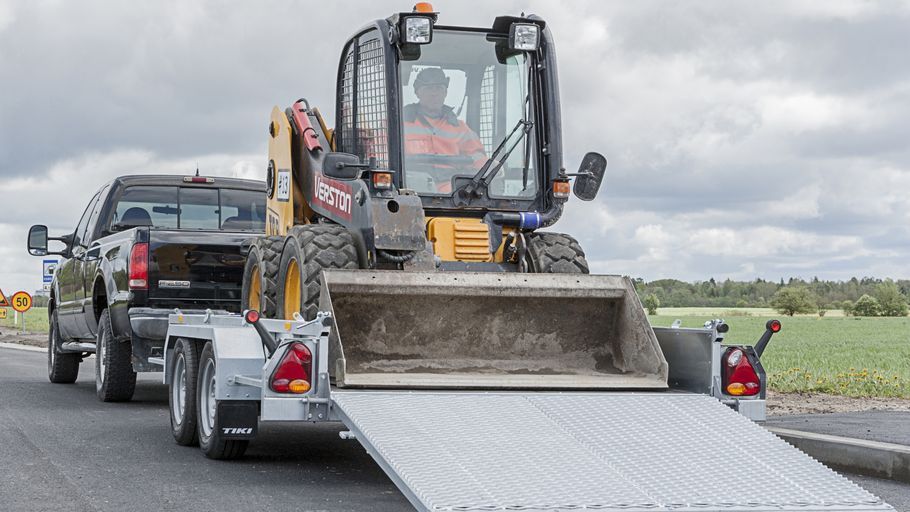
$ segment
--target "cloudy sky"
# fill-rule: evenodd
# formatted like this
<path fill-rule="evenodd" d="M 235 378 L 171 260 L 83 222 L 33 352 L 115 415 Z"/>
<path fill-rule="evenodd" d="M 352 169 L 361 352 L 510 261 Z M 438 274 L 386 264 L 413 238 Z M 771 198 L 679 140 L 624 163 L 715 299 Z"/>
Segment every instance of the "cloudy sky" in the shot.
<path fill-rule="evenodd" d="M 556 229 L 579 237 L 596 272 L 688 280 L 811 277 L 846 280 L 853 276 L 910 277 L 910 2 L 810 1 L 751 2 L 457 1 L 434 1 L 443 24 L 488 26 L 498 14 L 537 13 L 550 23 L 559 51 L 567 168 L 575 168 L 586 151 L 599 150 L 610 162 L 601 195 L 592 204 L 573 200 Z M 312 3 L 299 1 L 216 2 L 0 1 L 0 288 L 7 292 L 40 288 L 41 261 L 25 252 L 27 226 L 44 222 L 56 235 L 73 229 L 91 194 L 111 177 L 127 173 L 187 173 L 198 167 L 206 174 L 262 178 L 266 164 L 266 129 L 270 108 L 305 96 L 334 120 L 334 82 L 340 49 L 352 32 L 368 21 L 411 8 L 411 3 L 394 1 Z"/>

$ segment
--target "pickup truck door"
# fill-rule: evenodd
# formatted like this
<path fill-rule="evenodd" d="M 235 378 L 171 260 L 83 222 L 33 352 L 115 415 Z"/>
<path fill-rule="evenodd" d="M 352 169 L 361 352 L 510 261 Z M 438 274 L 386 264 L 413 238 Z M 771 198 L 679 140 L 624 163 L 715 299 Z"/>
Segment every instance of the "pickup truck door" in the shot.
<path fill-rule="evenodd" d="M 80 294 L 81 308 L 87 329 L 85 335 L 94 338 L 98 331 L 98 326 L 93 299 L 94 281 L 101 261 L 102 251 L 101 227 L 99 222 L 99 218 L 106 203 L 106 197 L 109 186 L 105 186 L 99 193 L 99 199 L 94 206 L 86 227 L 82 242 L 88 246 L 82 260 L 82 289 Z M 101 306 L 106 307 L 107 303 Z"/>
<path fill-rule="evenodd" d="M 78 339 L 91 338 L 83 313 L 84 291 L 83 260 L 86 256 L 87 248 L 84 238 L 89 219 L 99 199 L 100 193 L 96 193 L 89 203 L 76 228 L 71 248 L 72 257 L 62 265 L 63 274 L 60 289 L 61 293 L 58 318 L 61 330 L 67 338 Z"/>

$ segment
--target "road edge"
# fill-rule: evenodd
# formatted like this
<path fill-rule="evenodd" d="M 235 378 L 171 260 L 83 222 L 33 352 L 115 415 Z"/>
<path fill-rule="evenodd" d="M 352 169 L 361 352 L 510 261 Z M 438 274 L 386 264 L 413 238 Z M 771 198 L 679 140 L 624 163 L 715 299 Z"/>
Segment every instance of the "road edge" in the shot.
<path fill-rule="evenodd" d="M 910 447 L 902 445 L 808 432 L 774 427 L 765 427 L 771 432 L 790 444 L 819 461 L 835 469 L 850 472 L 910 483 Z"/>
<path fill-rule="evenodd" d="M 47 353 L 47 347 L 37 347 L 28 345 L 13 343 L 0 342 L 0 348 L 5 348 L 18 350 Z"/>

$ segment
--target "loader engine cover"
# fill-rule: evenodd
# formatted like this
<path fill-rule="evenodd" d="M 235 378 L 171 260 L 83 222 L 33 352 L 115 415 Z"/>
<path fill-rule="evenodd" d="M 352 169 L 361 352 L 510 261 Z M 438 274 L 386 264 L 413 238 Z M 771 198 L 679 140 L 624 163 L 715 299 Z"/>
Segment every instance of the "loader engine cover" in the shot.
<path fill-rule="evenodd" d="M 332 313 L 333 322 L 330 364 L 337 387 L 438 388 L 633 389 L 666 389 L 668 367 L 633 286 L 628 277 L 572 274 L 526 274 L 374 271 L 366 270 L 327 270 L 323 275 L 319 309 Z"/>

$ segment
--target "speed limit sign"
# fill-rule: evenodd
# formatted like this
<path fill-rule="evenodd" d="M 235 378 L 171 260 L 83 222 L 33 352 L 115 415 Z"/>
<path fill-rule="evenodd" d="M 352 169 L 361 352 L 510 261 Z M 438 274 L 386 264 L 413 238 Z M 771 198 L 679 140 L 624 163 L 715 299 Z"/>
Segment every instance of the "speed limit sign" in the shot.
<path fill-rule="evenodd" d="M 22 313 L 28 310 L 32 307 L 32 297 L 28 293 L 23 291 L 19 291 L 14 294 L 10 299 L 11 305 L 15 311 Z"/>

